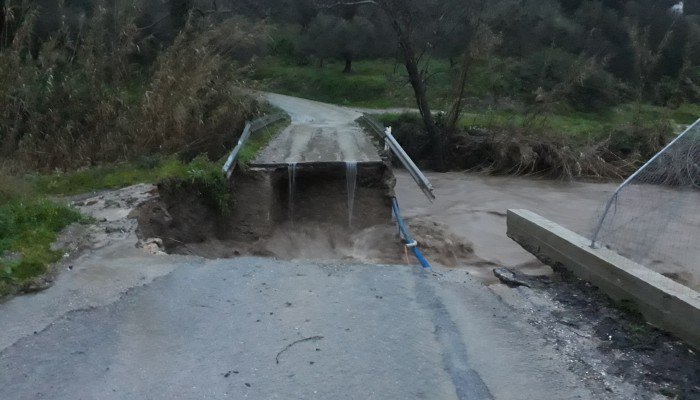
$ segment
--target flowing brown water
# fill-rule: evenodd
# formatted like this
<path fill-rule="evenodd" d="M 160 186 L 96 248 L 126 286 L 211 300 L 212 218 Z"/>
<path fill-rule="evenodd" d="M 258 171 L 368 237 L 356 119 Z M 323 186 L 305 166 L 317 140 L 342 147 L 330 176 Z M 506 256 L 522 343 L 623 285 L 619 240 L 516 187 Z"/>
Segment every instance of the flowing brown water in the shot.
<path fill-rule="evenodd" d="M 425 223 L 433 221 L 442 224 L 450 232 L 473 245 L 475 256 L 491 264 L 518 269 L 526 273 L 535 274 L 550 273 L 550 269 L 506 236 L 506 210 L 511 209 L 528 209 L 585 237 L 589 237 L 600 209 L 611 192 L 617 187 L 617 183 L 565 182 L 525 177 L 500 177 L 458 172 L 446 173 L 425 173 L 435 187 L 436 200 L 430 204 L 405 171 L 396 171 L 397 182 L 396 191 L 405 217 Z M 664 262 L 649 263 L 648 267 L 696 290 L 700 290 L 700 270 L 691 266 L 682 266 L 671 259 Z M 472 273 L 487 279 L 494 279 L 489 268 L 466 266 Z"/>
<path fill-rule="evenodd" d="M 352 224 L 354 208 L 354 204 L 356 188 L 357 180 L 357 162 L 353 161 L 348 161 L 350 162 L 346 162 L 346 179 L 348 202 L 348 227 L 352 229 Z"/>

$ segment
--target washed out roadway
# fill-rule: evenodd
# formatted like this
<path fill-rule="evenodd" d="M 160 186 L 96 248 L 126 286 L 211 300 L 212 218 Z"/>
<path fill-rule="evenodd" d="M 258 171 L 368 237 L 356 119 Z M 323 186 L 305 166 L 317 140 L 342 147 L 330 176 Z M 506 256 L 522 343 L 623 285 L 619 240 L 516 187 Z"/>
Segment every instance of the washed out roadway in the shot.
<path fill-rule="evenodd" d="M 288 262 L 264 258 L 241 258 L 222 260 L 151 254 L 135 247 L 134 221 L 123 219 L 129 211 L 108 217 L 109 223 L 124 223 L 125 228 L 71 263 L 73 268 L 59 274 L 53 286 L 43 292 L 17 297 L 0 305 L 0 399 L 303 399 L 590 399 L 609 396 L 602 388 L 569 370 L 569 364 L 524 316 L 500 300 L 492 291 L 460 269 L 426 272 L 415 266 L 398 266 L 320 263 L 311 261 Z M 258 162 L 378 161 L 378 156 L 353 120 L 358 114 L 351 110 L 283 96 L 267 95 L 270 100 L 293 116 L 293 129 L 322 131 L 321 138 L 337 138 L 336 145 L 321 148 L 316 140 L 281 135 L 276 138 L 289 144 L 270 145 Z M 145 195 L 151 188 L 124 189 L 124 196 Z M 100 209 L 89 212 L 99 220 Z"/>

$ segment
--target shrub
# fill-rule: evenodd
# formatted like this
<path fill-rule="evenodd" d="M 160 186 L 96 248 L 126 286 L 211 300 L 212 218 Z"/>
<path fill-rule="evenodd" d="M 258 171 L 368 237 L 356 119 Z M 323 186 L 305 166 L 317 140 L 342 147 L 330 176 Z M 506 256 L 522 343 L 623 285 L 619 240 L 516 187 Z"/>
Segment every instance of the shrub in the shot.
<path fill-rule="evenodd" d="M 672 136 L 671 124 L 665 119 L 644 120 L 634 124 L 620 124 L 611 133 L 607 125 L 601 127 L 602 132 L 591 132 L 589 136 L 579 136 L 564 132 L 559 133 L 544 121 L 536 122 L 531 118 L 526 118 L 521 121 L 507 121 L 495 120 L 491 124 L 469 126 L 450 136 L 446 144 L 446 161 L 450 169 L 483 171 L 493 174 L 526 175 L 531 174 L 560 179 L 572 179 L 580 177 L 595 178 L 620 178 L 633 172 L 640 164 L 658 151 Z M 427 150 L 428 138 L 418 114 L 386 115 L 381 118 L 384 123 L 392 126 L 394 135 L 411 158 L 420 165 L 425 165 L 430 156 Z"/>

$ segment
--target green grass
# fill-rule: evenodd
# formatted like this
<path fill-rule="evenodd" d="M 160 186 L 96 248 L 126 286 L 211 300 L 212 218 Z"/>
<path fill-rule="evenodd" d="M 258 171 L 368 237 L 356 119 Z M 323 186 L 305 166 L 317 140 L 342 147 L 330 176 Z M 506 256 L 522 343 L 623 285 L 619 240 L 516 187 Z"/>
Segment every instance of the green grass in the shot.
<path fill-rule="evenodd" d="M 0 296 L 9 291 L 12 286 L 20 286 L 27 281 L 46 272 L 49 264 L 58 261 L 61 256 L 61 252 L 52 250 L 51 245 L 56 239 L 57 233 L 70 224 L 83 220 L 82 216 L 77 212 L 64 205 L 41 198 L 18 198 L 7 201 L 0 206 L 0 282 Z"/>
<path fill-rule="evenodd" d="M 250 77 L 267 90 L 340 105 L 373 108 L 416 107 L 416 101 L 403 64 L 390 59 L 362 60 L 353 63 L 353 73 L 347 74 L 341 73 L 345 63 L 331 60 L 325 62 L 322 67 L 315 65 L 299 65 L 274 57 L 269 57 L 256 68 Z M 496 94 L 501 97 L 508 97 L 518 90 L 519 83 L 515 77 L 512 60 L 495 58 L 487 61 L 477 62 L 471 69 L 467 95 L 474 97 L 484 97 Z M 447 109 L 455 90 L 453 84 L 457 70 L 445 59 L 432 59 L 420 65 L 429 69 L 427 81 L 429 99 L 434 110 Z"/>
<path fill-rule="evenodd" d="M 341 105 L 376 108 L 395 107 L 399 106 L 406 107 L 415 105 L 415 101 L 403 73 L 403 66 L 387 60 L 369 61 L 358 61 L 353 64 L 354 72 L 350 74 L 341 73 L 343 66 L 336 62 L 326 62 L 323 67 L 292 65 L 271 57 L 258 67 L 251 78 L 257 81 L 267 90 Z"/>
<path fill-rule="evenodd" d="M 200 155 L 186 165 L 185 176 L 179 176 L 177 175 L 165 177 L 165 181 L 176 186 L 187 184 L 196 188 L 209 207 L 224 215 L 229 213 L 232 199 L 229 181 L 222 171 L 224 159 L 214 162 L 210 161 L 206 156 Z"/>
<path fill-rule="evenodd" d="M 321 69 L 316 65 L 297 65 L 272 57 L 265 60 L 250 77 L 267 90 L 341 105 L 373 108 L 416 107 L 413 93 L 405 75 L 404 66 L 392 60 L 369 60 L 355 62 L 353 74 L 342 74 L 343 63 L 327 61 Z M 627 103 L 609 108 L 602 112 L 584 112 L 573 110 L 567 106 L 561 106 L 544 116 L 534 117 L 526 112 L 522 105 L 506 108 L 484 109 L 466 109 L 459 123 L 463 126 L 502 127 L 523 126 L 557 132 L 581 139 L 607 136 L 622 126 L 631 124 L 636 118 L 637 108 L 635 104 Z M 496 95 L 501 98 L 517 97 L 520 90 L 512 60 L 494 58 L 473 66 L 467 89 L 468 96 L 482 98 Z M 434 110 L 447 110 L 453 90 L 454 72 L 446 60 L 431 60 L 430 64 L 429 99 Z M 700 104 L 685 104 L 676 109 L 672 109 L 645 104 L 641 106 L 639 122 L 646 124 L 668 120 L 679 128 L 696 120 L 700 115 Z M 384 115 L 383 120 L 392 117 Z"/>
<path fill-rule="evenodd" d="M 222 160 L 213 162 L 201 155 L 187 164 L 174 157 L 146 159 L 139 162 L 110 165 L 66 173 L 58 172 L 47 175 L 28 175 L 24 177 L 15 177 L 0 172 L 0 297 L 12 292 L 32 279 L 47 272 L 49 265 L 59 260 L 63 252 L 50 249 L 60 230 L 75 222 L 88 222 L 86 218 L 62 202 L 54 199 L 58 196 L 71 195 L 109 189 L 116 189 L 139 183 L 154 183 L 165 180 L 196 185 L 206 200 L 221 211 L 229 210 L 230 192 L 226 179 L 221 172 Z"/>
<path fill-rule="evenodd" d="M 497 110 L 488 110 L 479 112 L 468 110 L 464 112 L 460 120 L 460 125 L 464 127 L 503 128 L 515 127 L 520 128 L 530 128 L 534 131 L 541 130 L 562 134 L 578 140 L 597 139 L 604 138 L 633 123 L 637 117 L 637 108 L 635 104 L 622 104 L 603 113 L 586 113 L 567 110 L 536 116 L 517 111 Z M 668 120 L 673 124 L 676 131 L 681 131 L 683 126 L 693 122 L 700 116 L 700 105 L 687 104 L 675 110 L 649 105 L 642 105 L 639 111 L 639 123 L 649 125 Z M 404 118 L 401 114 L 384 114 L 379 117 L 382 122 L 388 125 L 395 124 Z"/>
<path fill-rule="evenodd" d="M 145 159 L 139 162 L 116 164 L 69 172 L 57 172 L 46 175 L 30 175 L 25 178 L 31 183 L 38 193 L 48 195 L 71 195 L 110 189 L 116 189 L 139 183 L 152 183 L 170 177 L 186 178 L 187 166 L 175 157 L 170 157 L 165 159 L 155 158 Z"/>

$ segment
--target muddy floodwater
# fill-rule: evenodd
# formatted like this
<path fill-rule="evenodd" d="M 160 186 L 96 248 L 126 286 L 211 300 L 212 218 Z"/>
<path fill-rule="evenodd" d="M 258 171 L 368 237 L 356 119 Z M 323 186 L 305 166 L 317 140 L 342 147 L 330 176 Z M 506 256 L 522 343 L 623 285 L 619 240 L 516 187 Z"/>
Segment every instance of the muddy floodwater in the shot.
<path fill-rule="evenodd" d="M 566 182 L 517 177 L 498 177 L 459 172 L 449 173 L 426 173 L 434 186 L 437 199 L 431 204 L 416 186 L 409 175 L 403 171 L 396 171 L 397 182 L 396 191 L 405 217 L 418 220 L 439 223 L 453 234 L 471 243 L 476 257 L 485 263 L 465 267 L 473 274 L 487 281 L 494 279 L 490 268 L 484 266 L 496 265 L 517 269 L 529 274 L 547 274 L 551 272 L 550 268 L 544 265 L 506 236 L 506 209 L 513 208 L 530 210 L 588 238 L 604 202 L 617 185 L 612 183 Z M 652 268 L 696 290 L 700 290 L 700 271 L 693 267 L 681 268 L 676 266 L 654 265 Z"/>

